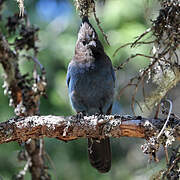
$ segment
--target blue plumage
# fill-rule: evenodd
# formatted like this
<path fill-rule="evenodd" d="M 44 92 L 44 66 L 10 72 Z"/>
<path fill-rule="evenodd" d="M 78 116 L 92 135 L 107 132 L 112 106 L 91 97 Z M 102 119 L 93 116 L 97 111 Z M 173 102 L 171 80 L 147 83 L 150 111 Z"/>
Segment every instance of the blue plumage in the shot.
<path fill-rule="evenodd" d="M 88 64 L 86 63 L 81 64 L 72 61 L 69 66 L 68 71 L 67 79 L 69 90 L 69 94 L 72 105 L 76 112 L 85 112 L 89 115 L 97 113 L 101 113 L 105 114 L 112 103 L 113 102 L 114 84 L 114 72 L 112 68 L 112 67 L 107 64 L 104 63 L 104 61 L 95 61 Z"/>

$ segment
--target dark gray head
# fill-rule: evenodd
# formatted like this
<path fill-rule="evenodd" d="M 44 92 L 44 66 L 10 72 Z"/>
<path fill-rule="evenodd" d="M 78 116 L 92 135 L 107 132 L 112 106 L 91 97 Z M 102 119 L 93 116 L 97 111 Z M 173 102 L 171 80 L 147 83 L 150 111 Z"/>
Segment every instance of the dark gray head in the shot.
<path fill-rule="evenodd" d="M 91 50 L 93 54 L 99 51 L 100 49 L 100 51 L 104 51 L 103 47 L 101 43 L 98 39 L 98 36 L 95 30 L 89 22 L 88 18 L 86 17 L 87 18 L 83 18 L 81 26 L 78 34 L 78 38 L 77 43 L 76 45 L 78 49 L 84 51 Z"/>

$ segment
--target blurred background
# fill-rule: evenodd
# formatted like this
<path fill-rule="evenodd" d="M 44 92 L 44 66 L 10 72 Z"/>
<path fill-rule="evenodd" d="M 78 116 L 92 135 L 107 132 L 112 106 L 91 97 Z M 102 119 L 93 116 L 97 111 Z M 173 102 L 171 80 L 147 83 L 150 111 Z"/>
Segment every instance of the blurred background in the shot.
<path fill-rule="evenodd" d="M 74 49 L 77 37 L 78 30 L 81 22 L 72 0 L 25 0 L 25 9 L 29 17 L 30 22 L 40 28 L 38 45 L 39 49 L 38 58 L 46 69 L 48 85 L 47 90 L 48 99 L 41 98 L 40 110 L 40 114 L 45 115 L 72 115 L 75 113 L 71 107 L 68 96 L 66 82 L 66 72 L 68 64 L 74 54 Z M 91 167 L 88 161 L 86 140 L 82 139 L 66 143 L 58 140 L 45 138 L 45 145 L 46 151 L 51 160 L 46 160 L 49 167 L 49 172 L 53 180 L 96 180 L 94 179 L 103 180 L 132 180 L 146 180 L 161 169 L 165 167 L 164 153 L 160 149 L 159 158 L 161 163 L 148 163 L 148 157 L 144 155 L 141 149 L 141 145 L 145 140 L 134 138 L 111 139 L 112 145 L 112 170 L 106 174 L 99 174 L 95 169 Z M 126 60 L 131 54 L 140 53 L 148 53 L 152 47 L 143 45 L 137 48 L 132 48 L 126 47 L 120 50 L 114 58 L 113 54 L 117 48 L 126 43 L 134 41 L 136 37 L 145 31 L 151 24 L 151 19 L 154 19 L 158 13 L 159 5 L 157 1 L 143 0 L 105 0 L 107 1 L 98 0 L 96 6 L 97 15 L 100 19 L 102 28 L 107 35 L 111 46 L 108 46 L 104 40 L 102 35 L 97 26 L 94 18 L 89 18 L 97 32 L 105 48 L 106 52 L 111 59 L 115 67 Z M 116 73 L 116 93 L 115 102 L 113 108 L 113 113 L 132 115 L 131 107 L 130 109 L 132 89 L 125 90 L 120 99 L 116 98 L 120 89 L 129 82 L 129 79 L 136 75 L 141 68 L 148 66 L 149 60 L 142 57 L 138 57 L 133 59 L 126 67 Z M 23 168 L 25 163 L 17 161 L 17 153 L 21 148 L 18 143 L 14 143 L 4 144 L 0 145 L 0 175 L 5 180 L 11 179 L 13 175 Z M 9 101 L 3 92 L 3 88 L 0 89 L 0 121 L 5 121 L 13 116 L 13 108 L 9 107 Z M 6 17 L 19 11 L 16 1 L 7 0 L 3 9 L 3 19 L 1 21 L 6 21 Z M 32 63 L 22 59 L 20 62 L 21 72 L 32 72 Z M 174 93 L 170 95 L 176 104 L 180 103 L 177 87 Z M 6 30 L 2 22 L 0 22 L 0 28 L 5 32 Z M 3 85 L 3 77 L 0 80 L 0 88 Z M 24 179 L 30 179 L 28 172 Z M 1 66 L 0 68 L 1 78 L 3 73 Z M 137 97 L 142 98 L 139 92 Z M 179 106 L 176 106 L 177 110 Z"/>

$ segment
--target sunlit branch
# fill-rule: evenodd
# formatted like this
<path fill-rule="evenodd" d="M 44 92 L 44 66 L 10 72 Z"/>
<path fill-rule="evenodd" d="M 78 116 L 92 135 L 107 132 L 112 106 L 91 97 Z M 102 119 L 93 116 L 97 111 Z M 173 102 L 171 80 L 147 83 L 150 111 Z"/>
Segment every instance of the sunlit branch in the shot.
<path fill-rule="evenodd" d="M 107 136 L 110 137 L 119 138 L 124 136 L 131 137 L 135 137 L 148 139 L 153 136 L 156 136 L 164 125 L 165 120 L 161 119 L 151 119 L 143 118 L 139 116 L 132 117 L 127 115 L 121 116 L 117 115 L 95 116 L 85 116 L 78 120 L 75 116 L 70 116 L 66 117 L 62 116 L 54 116 L 50 115 L 48 116 L 38 116 L 20 117 L 16 117 L 9 120 L 0 124 L 0 144 L 5 143 L 13 141 L 24 142 L 31 138 L 32 139 L 36 139 L 44 137 L 57 138 L 61 140 L 67 141 L 82 138 L 92 137 L 101 139 Z M 180 123 L 179 119 L 174 118 L 171 117 L 168 122 L 168 127 L 172 128 L 174 133 L 173 135 L 176 139 L 180 140 Z"/>

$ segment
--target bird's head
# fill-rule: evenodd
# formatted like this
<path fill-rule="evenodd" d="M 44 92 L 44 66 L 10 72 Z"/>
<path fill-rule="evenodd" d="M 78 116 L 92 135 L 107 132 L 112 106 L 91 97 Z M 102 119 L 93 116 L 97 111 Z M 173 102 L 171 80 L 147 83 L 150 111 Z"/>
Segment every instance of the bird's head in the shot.
<path fill-rule="evenodd" d="M 98 38 L 96 33 L 92 26 L 91 27 L 90 23 L 86 22 L 82 22 L 78 35 L 78 41 L 79 47 L 80 45 L 83 49 L 83 47 L 87 49 L 93 49 L 97 47 L 97 40 Z"/>
<path fill-rule="evenodd" d="M 75 54 L 78 58 L 75 59 L 80 59 L 82 58 L 84 60 L 92 57 L 92 59 L 98 56 L 99 56 L 104 53 L 104 49 L 101 43 L 98 39 L 98 36 L 95 30 L 90 23 L 87 17 L 82 20 L 82 23 L 79 30 L 77 44 L 76 42 Z"/>

